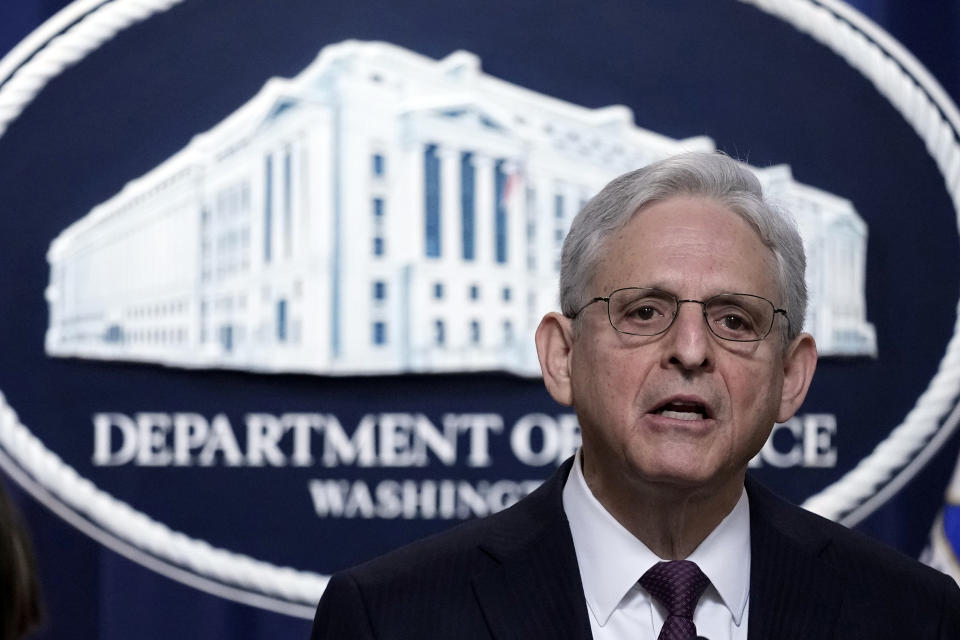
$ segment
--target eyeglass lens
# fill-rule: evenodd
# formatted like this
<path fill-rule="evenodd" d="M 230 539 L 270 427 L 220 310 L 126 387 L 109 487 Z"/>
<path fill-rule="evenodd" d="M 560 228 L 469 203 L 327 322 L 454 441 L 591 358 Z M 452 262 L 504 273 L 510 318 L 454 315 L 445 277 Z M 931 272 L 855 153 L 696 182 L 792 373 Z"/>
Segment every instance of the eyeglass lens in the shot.
<path fill-rule="evenodd" d="M 764 339 L 772 326 L 775 310 L 771 302 L 763 298 L 747 294 L 722 294 L 705 300 L 702 304 L 708 327 L 718 338 L 734 341 L 754 341 Z M 609 299 L 609 318 L 614 328 L 623 333 L 646 336 L 662 333 L 669 328 L 678 312 L 680 301 L 669 293 L 655 289 L 625 288 L 613 292 Z"/>

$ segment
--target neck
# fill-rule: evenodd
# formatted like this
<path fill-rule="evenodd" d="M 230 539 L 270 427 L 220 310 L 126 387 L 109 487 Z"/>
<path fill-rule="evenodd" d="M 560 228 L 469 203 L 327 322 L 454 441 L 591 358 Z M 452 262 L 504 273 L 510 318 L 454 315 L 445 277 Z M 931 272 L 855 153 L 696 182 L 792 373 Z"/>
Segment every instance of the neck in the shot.
<path fill-rule="evenodd" d="M 595 497 L 616 520 L 660 558 L 671 560 L 683 559 L 690 555 L 735 507 L 742 493 L 745 471 L 737 474 L 719 486 L 693 487 L 657 482 L 638 482 L 625 487 L 622 481 L 613 481 L 590 467 L 584 458 L 583 473 L 588 486 Z"/>

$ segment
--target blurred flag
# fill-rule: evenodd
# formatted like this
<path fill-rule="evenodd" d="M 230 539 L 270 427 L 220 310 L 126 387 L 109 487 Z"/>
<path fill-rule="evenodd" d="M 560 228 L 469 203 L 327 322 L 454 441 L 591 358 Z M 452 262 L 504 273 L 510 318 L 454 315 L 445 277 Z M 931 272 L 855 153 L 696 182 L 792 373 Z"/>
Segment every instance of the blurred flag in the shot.
<path fill-rule="evenodd" d="M 507 175 L 501 198 L 501 205 L 509 211 L 518 211 L 521 203 L 520 197 L 523 192 L 523 175 L 519 167 L 510 162 L 507 168 Z"/>
<path fill-rule="evenodd" d="M 960 539 L 960 460 L 959 458 L 951 482 L 947 489 L 944 508 L 935 520 L 931 531 L 929 545 L 921 555 L 921 561 L 950 575 L 960 583 Z"/>

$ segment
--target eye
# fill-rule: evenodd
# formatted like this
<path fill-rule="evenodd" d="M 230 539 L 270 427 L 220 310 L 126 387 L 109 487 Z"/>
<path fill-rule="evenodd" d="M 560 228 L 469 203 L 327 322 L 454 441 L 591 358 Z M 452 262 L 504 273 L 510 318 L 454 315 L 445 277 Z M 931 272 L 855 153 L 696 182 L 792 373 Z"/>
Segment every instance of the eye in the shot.
<path fill-rule="evenodd" d="M 765 318 L 769 316 L 764 314 L 765 308 L 758 303 L 759 298 L 738 294 L 730 294 L 709 300 L 706 309 L 711 329 L 716 335 L 722 338 L 739 341 L 751 341 L 759 338 L 758 327 L 764 326 Z"/>
<path fill-rule="evenodd" d="M 622 308 L 622 317 L 632 322 L 658 322 L 663 318 L 672 313 L 671 302 L 648 296 L 644 296 L 626 302 Z"/>
<path fill-rule="evenodd" d="M 676 303 L 669 295 L 652 289 L 631 288 L 616 291 L 611 295 L 610 304 L 610 316 L 613 327 L 622 332 L 637 335 L 654 335 L 664 330 L 668 327 L 675 310 Z"/>
<path fill-rule="evenodd" d="M 750 320 L 744 314 L 728 312 L 718 320 L 718 325 L 727 331 L 739 333 L 747 332 L 752 330 L 752 326 Z"/>
<path fill-rule="evenodd" d="M 627 316 L 640 321 L 649 321 L 664 315 L 660 309 L 650 305 L 640 305 L 627 311 Z"/>

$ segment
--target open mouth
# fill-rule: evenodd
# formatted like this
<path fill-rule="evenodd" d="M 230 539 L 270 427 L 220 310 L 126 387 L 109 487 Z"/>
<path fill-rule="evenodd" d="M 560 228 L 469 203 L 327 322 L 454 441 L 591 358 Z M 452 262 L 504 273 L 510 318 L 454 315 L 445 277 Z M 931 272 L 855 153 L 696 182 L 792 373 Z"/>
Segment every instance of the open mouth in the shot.
<path fill-rule="evenodd" d="M 710 417 L 706 407 L 700 403 L 694 402 L 671 400 L 654 410 L 653 413 L 668 418 L 691 421 L 696 420 L 702 420 Z"/>

